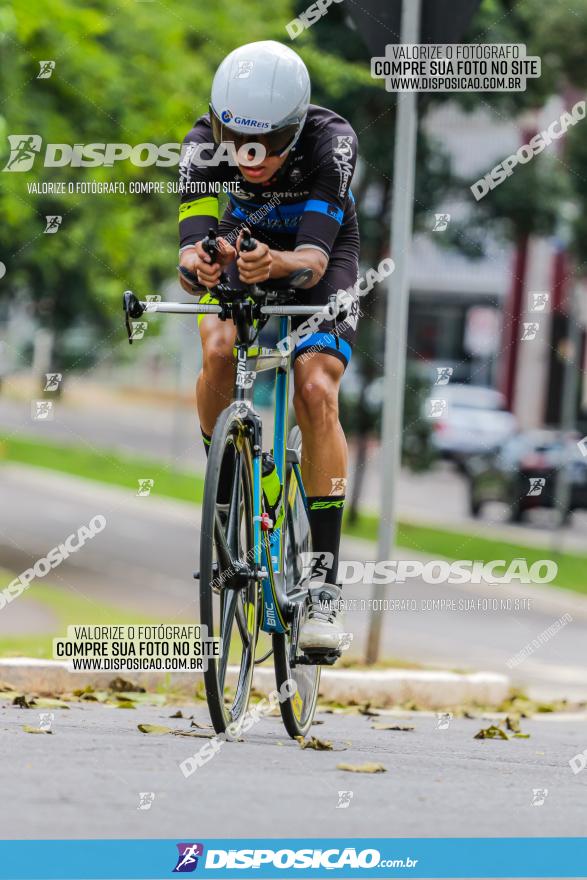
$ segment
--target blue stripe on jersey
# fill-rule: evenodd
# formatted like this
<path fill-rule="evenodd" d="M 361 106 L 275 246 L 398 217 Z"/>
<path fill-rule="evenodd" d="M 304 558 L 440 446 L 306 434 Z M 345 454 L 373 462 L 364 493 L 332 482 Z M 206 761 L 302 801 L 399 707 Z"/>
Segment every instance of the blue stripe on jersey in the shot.
<path fill-rule="evenodd" d="M 342 209 L 338 208 L 334 205 L 322 200 L 310 199 L 305 204 L 305 211 L 311 211 L 324 214 L 330 217 L 340 224 L 342 223 L 344 213 Z"/>
<path fill-rule="evenodd" d="M 295 346 L 294 353 L 297 354 L 309 348 L 316 348 L 318 353 L 322 351 L 338 351 L 345 359 L 347 364 L 349 363 L 352 355 L 352 349 L 349 343 L 338 336 L 338 347 L 337 344 L 337 338 L 333 333 L 325 331 L 321 331 L 312 334 L 299 343 Z"/>
<path fill-rule="evenodd" d="M 303 214 L 308 211 L 320 213 L 329 217 L 340 225 L 343 221 L 344 211 L 334 205 L 322 200 L 314 199 L 304 200 L 293 204 L 274 207 L 267 213 L 263 213 L 264 206 L 256 203 L 239 201 L 231 193 L 229 197 L 231 204 L 232 216 L 241 220 L 249 220 L 252 214 L 261 212 L 260 217 L 251 219 L 251 224 L 259 228 L 278 228 L 289 229 L 297 227 L 301 221 Z"/>

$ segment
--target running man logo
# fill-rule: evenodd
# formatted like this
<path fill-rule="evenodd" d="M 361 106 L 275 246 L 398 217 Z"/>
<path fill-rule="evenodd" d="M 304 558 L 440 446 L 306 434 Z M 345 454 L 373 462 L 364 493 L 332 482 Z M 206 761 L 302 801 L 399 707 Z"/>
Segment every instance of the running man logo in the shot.
<path fill-rule="evenodd" d="M 299 555 L 301 555 L 303 568 L 302 571 L 302 580 L 310 579 L 313 582 L 324 582 L 325 578 L 332 566 L 334 559 L 333 554 L 328 552 L 304 552 Z"/>
<path fill-rule="evenodd" d="M 154 802 L 155 796 L 155 792 L 139 792 L 139 803 L 137 807 L 138 810 L 149 810 Z"/>
<path fill-rule="evenodd" d="M 542 477 L 537 477 L 535 478 L 530 478 L 530 488 L 528 492 L 527 491 L 527 496 L 539 496 L 541 495 L 546 483 L 546 479 Z"/>
<path fill-rule="evenodd" d="M 521 338 L 521 341 L 530 341 L 535 339 L 537 335 L 539 328 L 539 322 L 523 322 L 523 330 Z"/>
<path fill-rule="evenodd" d="M 447 407 L 447 401 L 444 399 L 430 399 L 428 402 L 428 416 L 431 418 L 439 418 L 446 413 Z"/>
<path fill-rule="evenodd" d="M 354 791 L 338 791 L 338 799 L 337 808 L 348 808 L 354 795 Z"/>
<path fill-rule="evenodd" d="M 31 169 L 36 156 L 40 151 L 42 143 L 42 136 L 31 134 L 23 134 L 19 135 L 8 135 L 8 139 L 11 151 L 8 161 L 2 171 L 21 172 L 25 172 Z"/>
<path fill-rule="evenodd" d="M 59 390 L 59 387 L 62 380 L 62 373 L 45 373 L 46 380 L 44 390 L 45 391 L 55 391 Z"/>
<path fill-rule="evenodd" d="M 52 401 L 42 400 L 32 401 L 31 412 L 32 420 L 45 420 L 43 421 L 53 420 L 54 415 L 53 408 L 54 405 Z"/>
<path fill-rule="evenodd" d="M 435 222 L 432 230 L 433 232 L 446 230 L 450 221 L 451 217 L 450 213 L 435 213 Z"/>
<path fill-rule="evenodd" d="M 54 713 L 50 712 L 51 713 L 40 713 L 39 716 L 40 721 L 39 724 L 39 728 L 42 730 L 51 731 L 52 725 L 54 718 Z"/>
<path fill-rule="evenodd" d="M 46 218 L 46 226 L 44 232 L 46 233 L 53 234 L 57 232 L 61 225 L 62 221 L 62 215 L 47 215 Z"/>
<path fill-rule="evenodd" d="M 531 300 L 530 311 L 534 312 L 541 311 L 545 311 L 545 310 L 550 298 L 550 294 L 547 292 L 536 292 L 531 294 Z"/>
<path fill-rule="evenodd" d="M 142 478 L 138 480 L 139 486 L 137 494 L 138 497 L 144 497 L 149 496 L 152 489 L 154 485 L 154 480 L 147 478 Z"/>
<path fill-rule="evenodd" d="M 135 321 L 131 322 L 132 327 L 131 339 L 135 340 L 143 338 L 148 327 L 148 322 L 136 322 Z"/>
<path fill-rule="evenodd" d="M 252 71 L 254 64 L 252 60 L 248 61 L 238 61 L 238 67 L 236 75 L 235 73 L 235 78 L 239 79 L 248 78 Z"/>
<path fill-rule="evenodd" d="M 447 385 L 449 382 L 453 374 L 453 367 L 437 367 L 436 369 L 437 375 L 434 385 Z"/>
<path fill-rule="evenodd" d="M 179 852 L 177 863 L 172 872 L 193 872 L 197 866 L 199 857 L 203 856 L 204 846 L 200 843 L 177 843 L 178 854 Z"/>
<path fill-rule="evenodd" d="M 533 789 L 532 806 L 542 806 L 545 802 L 546 798 L 548 794 L 548 789 Z"/>
<path fill-rule="evenodd" d="M 442 713 L 437 713 L 437 720 L 436 729 L 440 730 L 444 730 L 449 728 L 452 717 L 452 713 L 448 712 Z"/>
<path fill-rule="evenodd" d="M 44 60 L 39 62 L 40 70 L 36 78 L 39 79 L 45 79 L 50 78 L 55 68 L 55 61 L 51 60 Z"/>
<path fill-rule="evenodd" d="M 335 478 L 331 478 L 331 489 L 328 495 L 340 495 L 345 493 L 346 489 L 347 482 L 346 478 L 342 477 Z"/>

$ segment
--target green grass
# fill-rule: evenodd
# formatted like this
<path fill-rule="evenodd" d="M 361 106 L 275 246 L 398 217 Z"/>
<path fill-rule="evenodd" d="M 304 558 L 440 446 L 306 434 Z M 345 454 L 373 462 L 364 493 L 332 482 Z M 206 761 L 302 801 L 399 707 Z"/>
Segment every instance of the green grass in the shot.
<path fill-rule="evenodd" d="M 53 658 L 52 645 L 54 637 L 65 637 L 67 626 L 76 624 L 83 625 L 87 624 L 98 625 L 158 624 L 164 621 L 135 612 L 127 608 L 97 603 L 81 595 L 43 581 L 33 581 L 29 589 L 14 600 L 20 603 L 33 603 L 43 606 L 56 620 L 49 633 L 4 635 L 0 633 L 0 656 L 21 656 L 45 658 Z M 7 585 L 17 576 L 0 568 L 0 590 Z M 10 604 L 0 613 L 9 614 Z"/>
<path fill-rule="evenodd" d="M 126 456 L 111 450 L 94 450 L 83 447 L 44 443 L 19 437 L 0 437 L 0 459 L 52 470 L 92 480 L 138 490 L 139 480 L 147 478 L 155 480 L 150 494 L 198 503 L 202 503 L 204 482 L 203 478 L 192 473 L 175 470 L 159 461 L 133 456 Z"/>
<path fill-rule="evenodd" d="M 0 459 L 53 470 L 89 479 L 137 490 L 139 479 L 148 478 L 155 480 L 151 495 L 174 498 L 198 504 L 202 502 L 204 481 L 201 475 L 174 470 L 158 461 L 127 456 L 108 450 L 91 450 L 74 446 L 44 443 L 19 437 L 0 437 Z M 506 563 L 517 558 L 525 558 L 529 566 L 539 559 L 553 559 L 558 565 L 557 586 L 587 594 L 587 556 L 574 553 L 557 554 L 550 548 L 524 545 L 495 538 L 486 538 L 466 532 L 399 522 L 397 540 L 398 546 L 425 554 L 450 560 L 464 559 L 483 560 L 504 559 Z M 357 523 L 344 525 L 345 534 L 373 541 L 377 539 L 378 517 L 372 514 L 362 514 Z"/>
<path fill-rule="evenodd" d="M 525 558 L 529 568 L 536 560 L 551 559 L 558 565 L 558 573 L 556 579 L 556 586 L 587 594 L 587 556 L 573 553 L 558 554 L 552 548 L 531 546 L 505 541 L 500 538 L 484 538 L 472 533 L 400 522 L 398 526 L 397 541 L 399 547 L 436 557 L 451 560 L 465 559 L 474 560 L 505 560 L 507 565 L 512 559 Z M 345 532 L 356 537 L 370 539 L 376 538 L 378 527 L 378 518 L 374 515 L 363 514 L 353 526 L 346 526 Z"/>

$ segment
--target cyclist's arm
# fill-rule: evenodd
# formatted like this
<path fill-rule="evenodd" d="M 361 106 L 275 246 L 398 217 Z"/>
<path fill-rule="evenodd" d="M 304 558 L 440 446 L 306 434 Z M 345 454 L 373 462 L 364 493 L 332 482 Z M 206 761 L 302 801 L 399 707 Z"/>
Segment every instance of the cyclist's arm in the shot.
<path fill-rule="evenodd" d="M 314 286 L 323 276 L 328 265 L 328 257 L 323 251 L 315 248 L 302 246 L 293 251 L 279 251 L 271 249 L 272 262 L 271 263 L 270 278 L 283 278 L 300 269 L 310 268 L 313 274 L 311 280 L 302 287 L 306 288 Z"/>
<path fill-rule="evenodd" d="M 218 197 L 215 192 L 215 186 L 209 186 L 221 180 L 222 170 L 217 166 L 203 164 L 199 157 L 210 158 L 210 150 L 204 149 L 204 145 L 212 145 L 212 134 L 208 118 L 204 116 L 199 119 L 184 140 L 182 159 L 180 165 L 180 184 L 181 198 L 179 210 L 179 239 L 180 245 L 179 264 L 188 271 L 207 287 L 215 286 L 219 281 L 222 266 L 235 257 L 234 249 L 219 239 L 220 258 L 217 263 L 212 264 L 207 254 L 203 251 L 201 242 L 206 236 L 210 228 L 217 229 L 219 212 Z M 179 279 L 181 285 L 187 292 L 199 294 L 203 291 L 194 288 L 187 279 L 180 274 Z"/>
<path fill-rule="evenodd" d="M 206 236 L 210 227 L 217 229 L 219 212 L 218 197 L 214 192 L 214 187 L 210 186 L 220 180 L 220 168 L 202 164 L 201 157 L 209 158 L 209 152 L 204 149 L 203 145 L 213 143 L 211 128 L 207 116 L 202 116 L 184 138 L 182 158 L 180 164 L 180 183 L 181 199 L 179 209 L 179 231 L 180 253 L 186 248 L 192 247 Z"/>
<path fill-rule="evenodd" d="M 316 170 L 316 181 L 312 187 L 297 234 L 294 255 L 304 251 L 304 256 L 312 251 L 325 257 L 325 262 L 322 274 L 326 269 L 331 252 L 345 217 L 352 208 L 349 204 L 351 180 L 354 172 L 357 155 L 357 138 L 351 126 L 343 119 L 336 124 L 326 126 L 314 152 L 313 166 Z M 312 284 L 317 283 L 318 277 Z"/>

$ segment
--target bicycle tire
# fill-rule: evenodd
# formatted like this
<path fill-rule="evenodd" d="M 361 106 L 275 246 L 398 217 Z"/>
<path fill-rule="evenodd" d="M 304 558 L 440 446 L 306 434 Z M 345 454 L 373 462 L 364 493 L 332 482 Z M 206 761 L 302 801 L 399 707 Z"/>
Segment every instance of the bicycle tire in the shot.
<path fill-rule="evenodd" d="M 305 736 L 312 725 L 318 698 L 321 667 L 317 665 L 296 665 L 292 670 L 289 659 L 290 655 L 291 641 L 289 633 L 273 633 L 274 663 L 277 689 L 280 694 L 284 694 L 283 686 L 286 681 L 293 680 L 296 684 L 296 691 L 292 695 L 280 700 L 280 709 L 284 725 L 290 737 Z M 301 560 L 301 553 L 312 553 L 312 545 L 308 517 L 298 488 L 290 493 L 291 480 L 297 481 L 291 468 L 284 488 L 287 507 L 284 523 L 284 565 L 286 573 L 286 589 L 288 593 L 299 588 L 303 571 Z M 291 429 L 288 439 L 288 447 L 301 451 L 301 432 L 297 425 Z M 289 497 L 294 491 L 293 500 Z"/>
<path fill-rule="evenodd" d="M 217 733 L 225 733 L 230 725 L 239 721 L 247 710 L 252 684 L 255 651 L 259 624 L 260 587 L 255 581 L 236 589 L 227 585 L 236 560 L 251 565 L 253 557 L 253 470 L 251 442 L 244 422 L 232 405 L 223 411 L 217 421 L 210 445 L 205 481 L 200 540 L 200 620 L 208 628 L 208 637 L 221 637 L 221 656 L 216 659 L 210 658 L 204 676 L 206 697 L 213 726 Z M 222 524 L 216 509 L 221 466 L 229 452 L 234 461 L 234 473 L 229 511 L 226 522 Z M 240 636 L 241 648 L 234 698 L 227 683 L 228 663 L 235 660 L 231 653 L 235 632 Z M 239 512 L 230 519 L 237 506 Z M 215 572 L 215 560 L 219 566 Z"/>

